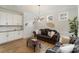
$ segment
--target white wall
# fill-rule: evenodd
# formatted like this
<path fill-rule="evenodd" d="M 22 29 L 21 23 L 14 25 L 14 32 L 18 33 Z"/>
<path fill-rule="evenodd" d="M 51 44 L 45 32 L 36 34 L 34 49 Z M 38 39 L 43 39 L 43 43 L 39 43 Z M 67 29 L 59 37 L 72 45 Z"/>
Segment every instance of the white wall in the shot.
<path fill-rule="evenodd" d="M 51 29 L 55 29 L 60 32 L 61 35 L 64 35 L 69 36 L 70 35 L 69 32 L 69 25 L 68 20 L 64 21 L 59 21 L 58 15 L 60 14 L 58 13 L 64 12 L 68 12 L 68 18 L 71 19 L 72 19 L 76 16 L 78 16 L 78 10 L 77 6 L 72 5 L 68 6 L 70 5 L 61 5 L 63 6 L 59 5 L 58 6 L 54 5 L 48 5 L 50 6 L 46 5 L 41 5 L 40 8 L 40 15 L 39 12 L 39 6 L 29 6 L 30 10 L 29 8 L 29 12 L 25 12 L 24 15 L 24 37 L 30 37 L 32 34 L 33 30 L 36 30 L 42 28 L 47 28 L 46 21 L 47 23 L 47 16 L 49 15 L 53 15 L 54 19 L 53 22 L 55 25 L 55 27 Z M 44 17 L 44 20 L 35 24 L 32 24 L 34 20 L 34 17 L 39 15 Z M 25 23 L 28 23 L 27 27 L 26 25 L 25 27 Z M 31 9 L 32 7 L 33 9 L 34 10 Z M 36 11 L 36 12 L 35 13 L 35 11 Z"/>
<path fill-rule="evenodd" d="M 58 11 L 54 14 L 55 18 L 54 16 L 55 22 L 54 21 L 55 25 L 55 28 L 63 35 L 69 35 L 67 36 L 71 35 L 69 33 L 69 21 L 68 20 L 64 21 L 59 21 L 58 16 L 59 13 L 64 12 L 68 12 L 68 19 L 72 19 L 77 16 L 78 16 L 78 11 L 77 7 L 73 7 L 75 8 L 68 8 L 64 10 L 61 8 L 61 11 Z M 64 8 L 65 8 L 65 7 L 64 6 Z"/>
<path fill-rule="evenodd" d="M 23 37 L 26 38 L 31 37 L 35 28 L 34 24 L 33 26 L 34 16 L 36 16 L 34 13 L 26 12 L 24 14 L 24 25 Z M 26 24 L 27 22 L 27 25 L 25 25 Z"/>
<path fill-rule="evenodd" d="M 54 19 L 53 22 L 55 25 L 55 27 L 51 29 L 55 29 L 59 31 L 62 35 L 66 35 L 69 36 L 70 35 L 69 32 L 69 24 L 68 20 L 64 21 L 59 21 L 59 17 L 58 19 L 59 13 L 64 12 L 68 12 L 68 19 L 72 19 L 76 16 L 78 16 L 78 10 L 77 6 L 71 5 L 73 6 L 69 5 L 71 6 L 67 5 L 61 5 L 63 6 L 60 5 L 56 6 L 51 5 L 47 6 L 41 6 L 40 9 L 40 15 L 43 16 L 47 17 L 49 15 L 53 15 Z M 41 25 L 45 24 L 47 22 L 44 21 L 44 23 L 43 21 Z M 46 28 L 46 25 L 42 27 L 42 28 Z M 38 26 L 40 25 L 36 26 L 39 28 Z M 46 18 L 45 20 L 47 20 Z"/>

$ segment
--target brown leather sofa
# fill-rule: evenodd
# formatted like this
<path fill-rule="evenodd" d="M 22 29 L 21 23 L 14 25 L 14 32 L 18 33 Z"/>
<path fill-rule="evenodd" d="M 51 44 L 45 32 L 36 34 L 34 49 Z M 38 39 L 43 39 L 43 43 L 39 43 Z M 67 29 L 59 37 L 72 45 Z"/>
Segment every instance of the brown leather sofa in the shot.
<path fill-rule="evenodd" d="M 60 35 L 56 30 L 46 29 L 40 29 L 41 33 L 42 34 L 36 34 L 35 30 L 33 33 L 35 34 L 33 35 L 37 37 L 37 39 L 50 43 L 54 44 L 56 44 L 54 43 L 59 42 L 60 36 Z M 50 32 L 52 31 L 56 32 L 55 33 L 51 38 L 48 34 L 48 32 Z"/>

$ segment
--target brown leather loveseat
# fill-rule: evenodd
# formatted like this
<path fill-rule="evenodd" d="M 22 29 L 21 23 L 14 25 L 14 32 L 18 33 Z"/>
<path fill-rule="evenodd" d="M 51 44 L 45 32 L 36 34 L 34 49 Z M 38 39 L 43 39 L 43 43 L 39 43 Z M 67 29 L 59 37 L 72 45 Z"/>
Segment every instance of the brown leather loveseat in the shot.
<path fill-rule="evenodd" d="M 35 34 L 33 35 L 37 37 L 37 39 L 50 43 L 55 44 L 57 42 L 59 42 L 60 36 L 59 32 L 55 31 L 57 30 L 45 29 L 40 29 L 41 34 L 36 34 L 35 30 L 33 33 Z M 48 35 L 48 32 L 52 32 L 52 31 L 56 33 L 51 37 Z"/>

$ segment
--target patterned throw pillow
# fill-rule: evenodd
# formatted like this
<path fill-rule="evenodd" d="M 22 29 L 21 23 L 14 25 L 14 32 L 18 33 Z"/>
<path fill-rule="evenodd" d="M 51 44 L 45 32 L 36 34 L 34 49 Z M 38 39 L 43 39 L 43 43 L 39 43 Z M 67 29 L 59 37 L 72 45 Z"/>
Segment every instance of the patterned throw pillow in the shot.
<path fill-rule="evenodd" d="M 48 32 L 48 36 L 51 36 L 51 32 Z"/>
<path fill-rule="evenodd" d="M 52 31 L 51 34 L 51 36 L 49 37 L 51 37 L 56 33 Z"/>
<path fill-rule="evenodd" d="M 51 37 L 56 33 L 52 31 L 53 32 L 48 32 L 48 35 Z"/>
<path fill-rule="evenodd" d="M 36 34 L 41 34 L 41 31 L 40 30 L 36 30 Z"/>

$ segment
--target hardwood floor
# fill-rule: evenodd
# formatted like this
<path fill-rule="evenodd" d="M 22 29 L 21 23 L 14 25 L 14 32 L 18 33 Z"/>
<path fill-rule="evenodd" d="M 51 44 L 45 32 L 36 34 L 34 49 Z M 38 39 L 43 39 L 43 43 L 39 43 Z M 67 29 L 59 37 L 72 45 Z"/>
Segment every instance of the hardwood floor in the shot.
<path fill-rule="evenodd" d="M 17 40 L 3 44 L 0 45 L 0 53 L 34 53 L 33 50 L 33 48 L 29 47 L 27 47 L 26 42 L 27 39 L 21 39 Z M 54 45 L 48 43 L 43 41 L 39 41 L 41 42 L 41 48 L 36 48 L 36 53 L 45 53 L 45 52 L 48 48 L 52 48 Z"/>

